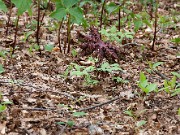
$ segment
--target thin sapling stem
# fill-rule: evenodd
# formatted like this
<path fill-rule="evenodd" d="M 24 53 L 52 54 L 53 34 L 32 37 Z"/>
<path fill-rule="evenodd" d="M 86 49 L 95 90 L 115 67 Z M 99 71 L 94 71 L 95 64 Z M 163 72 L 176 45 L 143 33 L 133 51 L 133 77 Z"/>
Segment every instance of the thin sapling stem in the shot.
<path fill-rule="evenodd" d="M 12 45 L 13 51 L 12 49 L 12 54 L 14 54 L 16 45 L 17 35 L 18 30 L 19 18 L 19 14 L 17 17 L 15 28 L 14 41 Z"/>
<path fill-rule="evenodd" d="M 153 41 L 152 45 L 151 50 L 154 51 L 155 42 L 156 42 L 157 28 L 157 23 L 158 19 L 157 12 L 158 7 L 157 4 L 159 2 L 156 1 L 155 5 L 156 3 L 155 7 L 156 5 L 155 10 L 155 24 L 154 28 L 155 26 L 154 34 Z"/>
<path fill-rule="evenodd" d="M 62 21 L 59 22 L 58 35 L 58 42 L 60 51 L 62 54 L 61 43 L 61 36 L 60 38 L 61 30 L 62 26 L 64 18 L 63 17 Z"/>
<path fill-rule="evenodd" d="M 38 12 L 37 23 L 37 27 L 36 38 L 36 42 L 39 47 L 39 52 L 41 56 L 41 51 L 40 47 L 39 38 L 40 24 L 40 0 L 38 0 L 38 4 L 37 2 L 38 6 Z"/>

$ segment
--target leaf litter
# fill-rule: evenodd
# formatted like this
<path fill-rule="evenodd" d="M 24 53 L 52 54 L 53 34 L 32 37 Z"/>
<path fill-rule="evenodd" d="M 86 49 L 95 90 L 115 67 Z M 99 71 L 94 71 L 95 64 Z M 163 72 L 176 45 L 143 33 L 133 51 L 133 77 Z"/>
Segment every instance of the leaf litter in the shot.
<path fill-rule="evenodd" d="M 5 59 L 0 58 L 1 63 L 4 65 L 5 72 L 0 77 L 0 90 L 3 94 L 3 100 L 8 100 L 13 102 L 1 116 L 0 130 L 0 134 L 16 135 L 17 134 L 39 134 L 43 135 L 54 134 L 68 134 L 66 135 L 87 134 L 140 134 L 180 134 L 180 116 L 176 114 L 179 107 L 180 109 L 180 97 L 179 95 L 171 97 L 171 96 L 163 91 L 144 96 L 137 93 L 142 93 L 137 86 L 137 82 L 139 78 L 140 71 L 144 71 L 148 66 L 146 61 L 160 61 L 166 63 L 158 70 L 170 79 L 172 77 L 171 72 L 175 71 L 179 72 L 180 67 L 179 60 L 176 56 L 179 50 L 179 46 L 175 49 L 169 47 L 169 38 L 178 35 L 173 30 L 169 30 L 167 34 L 159 34 L 159 46 L 157 46 L 156 51 L 153 52 L 146 48 L 142 51 L 141 46 L 128 46 L 123 48 L 128 55 L 124 55 L 125 59 L 119 59 L 120 67 L 127 72 L 120 74 L 122 78 L 130 81 L 126 84 L 118 84 L 112 81 L 110 76 L 105 77 L 99 76 L 100 83 L 96 86 L 85 86 L 81 85 L 82 79 L 77 80 L 69 79 L 65 80 L 61 77 L 59 75 L 63 73 L 67 67 L 68 64 L 75 59 L 71 56 L 60 54 L 55 51 L 50 52 L 43 52 L 42 56 L 38 56 L 34 51 L 31 55 L 27 50 L 26 52 L 28 44 L 23 46 L 22 50 L 18 49 L 16 53 L 17 57 Z M 140 32 L 134 40 L 139 44 L 144 44 L 148 46 L 151 42 L 147 37 L 142 37 Z M 156 74 L 148 74 L 147 78 L 153 82 L 163 83 L 163 78 L 162 78 Z M 0 40 L 1 45 L 0 49 L 4 50 L 9 42 L 9 38 L 1 39 Z M 87 113 L 81 117 L 73 117 L 73 113 L 83 109 Z M 100 57 L 109 57 L 105 54 L 101 54 Z M 149 34 L 150 29 L 146 29 L 147 34 Z M 114 100 L 117 96 L 119 96 L 117 100 Z M 90 110 L 85 108 L 92 107 Z M 47 43 L 48 41 L 44 40 L 43 42 Z M 111 55 L 115 58 L 116 58 L 116 55 Z M 50 36 L 48 40 L 52 40 Z M 59 122 L 63 122 L 60 124 L 56 124 Z M 107 103 L 105 102 L 112 101 L 112 102 Z"/>

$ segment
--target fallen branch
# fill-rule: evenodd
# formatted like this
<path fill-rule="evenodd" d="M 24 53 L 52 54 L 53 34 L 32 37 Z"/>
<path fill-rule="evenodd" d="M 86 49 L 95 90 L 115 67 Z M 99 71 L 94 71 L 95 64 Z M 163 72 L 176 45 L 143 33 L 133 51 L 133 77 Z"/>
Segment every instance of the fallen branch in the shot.
<path fill-rule="evenodd" d="M 86 111 L 92 109 L 96 109 L 94 108 L 100 107 L 104 105 L 109 104 L 121 98 L 120 97 L 119 95 L 118 97 L 116 97 L 110 100 L 96 105 L 85 108 L 79 109 L 79 111 Z"/>

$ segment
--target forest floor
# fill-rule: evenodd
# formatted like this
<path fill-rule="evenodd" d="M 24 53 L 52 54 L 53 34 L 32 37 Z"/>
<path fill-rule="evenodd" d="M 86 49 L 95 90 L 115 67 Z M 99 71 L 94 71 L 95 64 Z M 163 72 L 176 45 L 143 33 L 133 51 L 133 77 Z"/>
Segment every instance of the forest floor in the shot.
<path fill-rule="evenodd" d="M 14 103 L 9 105 L 8 104 L 5 112 L 0 113 L 0 134 L 15 135 L 58 135 L 62 134 L 66 135 L 89 135 L 98 134 L 111 135 L 131 135 L 135 134 L 148 135 L 176 135 L 180 134 L 180 115 L 177 114 L 180 107 L 180 94 L 173 96 L 164 90 L 157 92 L 151 92 L 148 94 L 143 93 L 136 83 L 139 81 L 140 72 L 144 72 L 149 82 L 157 84 L 159 89 L 163 88 L 164 79 L 161 75 L 165 76 L 170 79 L 174 76 L 170 72 L 176 72 L 180 74 L 180 59 L 177 55 L 180 51 L 180 46 L 169 41 L 174 37 L 179 37 L 180 29 L 180 22 L 176 23 L 176 30 L 170 27 L 157 33 L 157 40 L 154 52 L 151 50 L 152 38 L 148 38 L 153 36 L 152 32 L 145 34 L 139 30 L 132 41 L 145 46 L 130 46 L 124 47 L 125 58 L 119 61 L 120 67 L 124 70 L 118 75 L 129 82 L 125 83 L 118 83 L 112 80 L 112 76 L 108 73 L 104 74 L 98 74 L 97 80 L 100 82 L 96 85 L 83 85 L 84 77 L 63 77 L 62 75 L 72 61 L 78 64 L 87 62 L 87 56 L 80 59 L 69 54 L 61 54 L 56 47 L 52 52 L 42 51 L 41 55 L 36 51 L 29 52 L 29 47 L 32 43 L 23 41 L 24 34 L 23 25 L 24 21 L 22 17 L 18 34 L 17 48 L 13 57 L 7 56 L 6 58 L 0 57 L 0 62 L 3 66 L 5 70 L 0 76 L 0 90 L 2 97 L 1 101 L 10 101 Z M 5 27 L 0 29 L 0 50 L 10 51 L 9 44 L 13 38 L 13 27 L 10 27 L 9 37 L 4 36 Z M 41 45 L 54 43 L 57 42 L 56 36 L 56 32 L 50 32 L 42 26 Z M 155 62 L 163 62 L 163 64 L 157 67 L 157 71 L 162 75 L 146 72 L 149 67 L 147 61 Z M 74 47 L 78 52 L 78 42 L 76 42 L 76 31 L 72 32 Z M 171 14 L 168 9 L 159 9 L 160 13 Z M 169 8 L 175 8 L 173 3 L 168 3 Z M 179 79 L 176 80 L 179 84 Z M 80 113 L 73 113 L 75 112 L 82 112 Z M 80 29 L 78 27 L 74 29 Z"/>

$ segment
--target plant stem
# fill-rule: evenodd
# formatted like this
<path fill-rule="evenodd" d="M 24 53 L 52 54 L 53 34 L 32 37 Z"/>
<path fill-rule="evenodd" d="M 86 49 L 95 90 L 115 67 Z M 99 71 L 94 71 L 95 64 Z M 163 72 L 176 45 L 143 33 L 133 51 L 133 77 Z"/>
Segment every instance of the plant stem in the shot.
<path fill-rule="evenodd" d="M 63 18 L 61 22 L 59 23 L 58 36 L 58 41 L 60 52 L 62 53 L 61 45 L 61 41 L 60 34 L 63 22 L 64 18 Z"/>
<path fill-rule="evenodd" d="M 100 27 L 99 25 L 101 31 L 102 28 L 102 23 L 104 10 L 105 5 L 106 1 L 107 0 L 104 0 L 101 11 L 100 22 Z"/>
<path fill-rule="evenodd" d="M 121 10 L 119 6 L 118 18 L 118 29 L 120 33 L 121 26 L 120 22 L 121 18 L 121 13 L 120 15 Z"/>
<path fill-rule="evenodd" d="M 39 43 L 39 37 L 40 23 L 40 0 L 38 0 L 37 5 L 38 3 L 37 7 L 38 5 L 38 12 L 37 23 L 37 27 L 36 38 L 36 42 L 39 47 L 39 52 L 41 56 L 41 51 Z"/>
<path fill-rule="evenodd" d="M 19 14 L 16 21 L 15 33 L 14 36 L 14 41 L 12 45 L 13 48 L 12 53 L 13 54 L 14 54 L 16 45 L 17 34 L 18 28 L 19 18 Z"/>
<path fill-rule="evenodd" d="M 67 38 L 68 48 L 67 53 L 70 53 L 70 44 L 71 34 L 69 33 L 71 33 L 70 20 L 70 16 L 69 14 L 68 22 L 67 26 L 68 24 L 67 28 L 68 26 L 67 31 Z"/>
<path fill-rule="evenodd" d="M 151 49 L 153 51 L 154 51 L 155 41 L 156 41 L 157 27 L 157 23 L 158 19 L 157 12 L 158 7 L 157 4 L 158 4 L 157 0 L 156 0 L 155 4 L 156 2 L 155 15 L 155 27 L 154 25 L 155 29 L 154 32 L 153 43 Z"/>
<path fill-rule="evenodd" d="M 7 37 L 8 34 L 10 22 L 10 20 L 12 12 L 12 5 L 13 5 L 10 1 L 10 7 L 9 11 L 8 18 L 6 25 L 6 31 L 5 32 Z"/>

